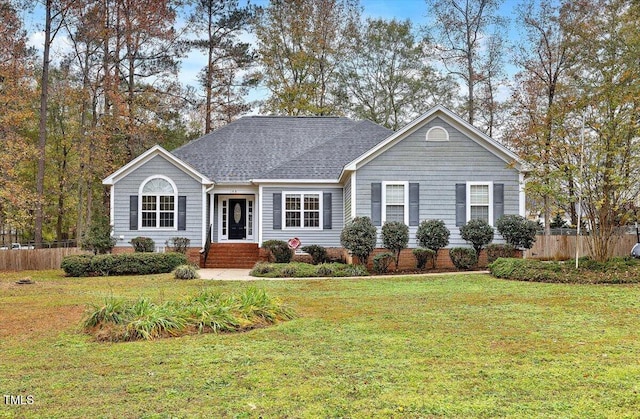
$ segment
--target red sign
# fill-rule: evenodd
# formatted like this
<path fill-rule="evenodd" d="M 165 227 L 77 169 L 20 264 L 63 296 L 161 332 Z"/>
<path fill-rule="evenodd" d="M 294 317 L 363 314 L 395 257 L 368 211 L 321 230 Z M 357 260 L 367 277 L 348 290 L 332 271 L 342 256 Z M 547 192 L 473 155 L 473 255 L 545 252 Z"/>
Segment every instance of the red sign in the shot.
<path fill-rule="evenodd" d="M 292 238 L 288 240 L 288 245 L 291 249 L 295 250 L 299 248 L 301 244 L 301 241 L 296 237 L 297 238 Z"/>

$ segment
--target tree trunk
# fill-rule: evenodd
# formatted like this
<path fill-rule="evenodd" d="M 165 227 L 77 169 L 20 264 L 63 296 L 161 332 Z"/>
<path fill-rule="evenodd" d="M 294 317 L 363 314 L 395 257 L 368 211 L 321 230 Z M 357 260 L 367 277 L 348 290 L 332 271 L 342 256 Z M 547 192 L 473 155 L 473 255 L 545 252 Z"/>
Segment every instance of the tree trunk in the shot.
<path fill-rule="evenodd" d="M 51 37 L 51 0 L 46 0 L 45 34 L 43 58 L 43 64 L 41 84 L 39 127 L 38 158 L 38 163 L 36 179 L 35 225 L 34 239 L 36 248 L 42 248 L 44 211 L 43 212 L 44 198 L 44 186 L 46 151 L 47 125 L 48 78 L 49 68 L 49 60 Z"/>

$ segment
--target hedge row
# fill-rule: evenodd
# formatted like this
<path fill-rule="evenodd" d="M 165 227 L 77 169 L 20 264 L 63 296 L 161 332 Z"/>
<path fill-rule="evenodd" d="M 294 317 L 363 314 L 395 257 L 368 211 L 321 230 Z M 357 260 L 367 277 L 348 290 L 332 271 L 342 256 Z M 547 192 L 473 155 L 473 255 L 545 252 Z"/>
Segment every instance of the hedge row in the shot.
<path fill-rule="evenodd" d="M 65 272 L 67 276 L 74 277 L 97 276 L 140 275 L 155 274 L 172 272 L 176 267 L 187 263 L 186 255 L 178 253 L 129 253 L 115 255 L 111 254 L 103 255 L 73 255 L 65 257 L 62 262 L 61 267 Z"/>
<path fill-rule="evenodd" d="M 581 258 L 577 270 L 575 266 L 575 261 L 558 262 L 552 261 L 546 262 L 528 259 L 499 258 L 488 266 L 493 277 L 515 280 L 538 282 L 567 283 L 596 284 L 605 284 L 640 283 L 640 262 L 630 258 L 614 258 L 606 262 L 599 262 L 586 258 Z"/>
<path fill-rule="evenodd" d="M 289 277 L 293 278 L 316 277 L 341 277 L 364 276 L 369 275 L 368 271 L 361 265 L 352 265 L 337 263 L 324 263 L 317 265 L 313 265 L 300 262 L 293 262 L 285 264 L 276 263 L 258 262 L 251 271 L 249 275 L 257 277 L 278 278 Z"/>

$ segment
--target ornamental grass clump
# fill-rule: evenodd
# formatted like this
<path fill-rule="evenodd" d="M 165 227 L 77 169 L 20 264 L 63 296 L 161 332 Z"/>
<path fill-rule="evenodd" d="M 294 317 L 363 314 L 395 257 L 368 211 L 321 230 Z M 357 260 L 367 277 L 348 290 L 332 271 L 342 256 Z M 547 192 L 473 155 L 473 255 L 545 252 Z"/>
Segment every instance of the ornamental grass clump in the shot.
<path fill-rule="evenodd" d="M 195 266 L 186 264 L 185 265 L 181 265 L 177 267 L 174 271 L 174 277 L 177 279 L 186 280 L 199 279 L 199 275 Z"/>
<path fill-rule="evenodd" d="M 83 324 L 84 330 L 94 336 L 96 340 L 116 342 L 122 341 L 149 340 L 198 333 L 212 333 L 241 331 L 273 324 L 295 318 L 296 312 L 285 305 L 278 299 L 270 297 L 264 290 L 251 287 L 238 295 L 224 295 L 207 291 L 181 301 L 169 301 L 159 305 L 144 296 L 133 301 L 112 297 L 106 298 L 103 305 L 88 305 Z"/>

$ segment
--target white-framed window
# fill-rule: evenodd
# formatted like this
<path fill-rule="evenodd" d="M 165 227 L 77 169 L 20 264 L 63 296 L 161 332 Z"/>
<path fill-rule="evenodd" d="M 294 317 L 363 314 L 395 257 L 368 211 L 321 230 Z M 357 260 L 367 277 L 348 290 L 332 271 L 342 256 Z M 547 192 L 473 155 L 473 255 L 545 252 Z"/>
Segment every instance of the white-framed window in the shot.
<path fill-rule="evenodd" d="M 322 229 L 322 197 L 320 192 L 285 192 L 283 195 L 283 224 L 285 228 L 297 228 Z"/>
<path fill-rule="evenodd" d="M 493 182 L 467 182 L 467 221 L 474 219 L 479 219 L 484 221 L 491 225 L 493 218 Z"/>
<path fill-rule="evenodd" d="M 141 201 L 139 218 L 141 228 L 151 228 L 172 229 L 176 229 L 177 209 L 177 189 L 174 183 L 169 178 L 162 176 L 154 176 L 144 181 L 140 188 L 140 197 Z"/>
<path fill-rule="evenodd" d="M 408 225 L 409 212 L 408 191 L 408 182 L 382 182 L 382 223 L 396 221 L 402 222 Z"/>
<path fill-rule="evenodd" d="M 434 142 L 449 141 L 449 135 L 448 131 L 444 128 L 440 126 L 434 126 L 427 131 L 426 137 L 426 141 Z"/>

